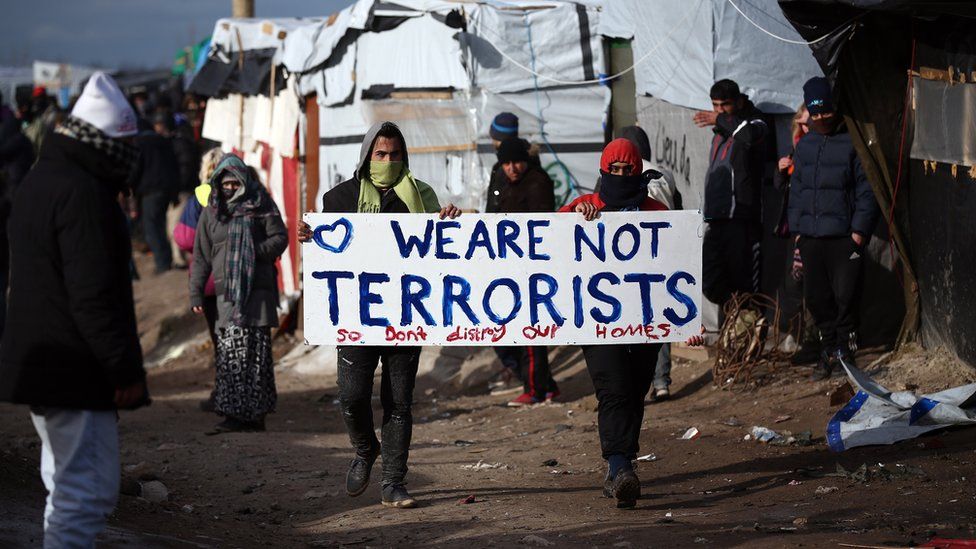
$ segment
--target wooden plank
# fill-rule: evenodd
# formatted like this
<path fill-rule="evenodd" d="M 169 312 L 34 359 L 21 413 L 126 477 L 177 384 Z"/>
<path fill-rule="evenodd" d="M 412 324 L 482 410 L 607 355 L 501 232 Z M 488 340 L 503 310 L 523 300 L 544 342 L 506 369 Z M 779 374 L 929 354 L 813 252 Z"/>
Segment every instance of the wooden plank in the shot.
<path fill-rule="evenodd" d="M 412 154 L 438 153 L 443 152 L 466 151 L 476 150 L 476 143 L 467 143 L 465 144 L 437 146 L 419 147 L 408 147 L 408 153 Z"/>
<path fill-rule="evenodd" d="M 302 209 L 303 212 L 314 212 L 320 183 L 319 178 L 319 139 L 319 107 L 316 100 L 316 94 L 311 94 L 305 98 L 306 133 L 305 137 L 305 202 Z"/>
<path fill-rule="evenodd" d="M 453 99 L 453 94 L 449 91 L 395 91 L 390 93 L 390 99 L 446 99 L 448 100 Z"/>

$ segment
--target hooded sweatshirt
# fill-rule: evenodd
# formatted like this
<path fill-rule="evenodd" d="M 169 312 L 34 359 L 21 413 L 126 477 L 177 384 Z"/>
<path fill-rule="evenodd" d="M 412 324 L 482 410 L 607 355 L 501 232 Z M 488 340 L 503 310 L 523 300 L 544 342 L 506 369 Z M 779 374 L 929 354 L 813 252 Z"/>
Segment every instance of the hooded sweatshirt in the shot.
<path fill-rule="evenodd" d="M 367 133 L 361 146 L 360 154 L 355 173 L 353 177 L 337 185 L 323 194 L 321 200 L 321 212 L 330 213 L 357 213 L 362 178 L 369 178 L 369 171 L 370 155 L 380 129 L 388 122 L 382 122 L 373 125 Z M 410 213 L 405 203 L 396 194 L 392 188 L 380 191 L 381 198 L 380 213 Z M 428 213 L 432 213 L 439 210 L 439 203 L 433 189 L 427 184 L 420 180 L 416 180 L 417 187 L 425 204 L 429 204 Z M 405 146 L 405 140 L 396 125 L 389 124 L 399 134 L 400 140 L 404 145 L 402 160 L 404 169 L 409 169 L 408 153 Z M 433 205 L 437 205 L 437 209 L 433 209 Z"/>

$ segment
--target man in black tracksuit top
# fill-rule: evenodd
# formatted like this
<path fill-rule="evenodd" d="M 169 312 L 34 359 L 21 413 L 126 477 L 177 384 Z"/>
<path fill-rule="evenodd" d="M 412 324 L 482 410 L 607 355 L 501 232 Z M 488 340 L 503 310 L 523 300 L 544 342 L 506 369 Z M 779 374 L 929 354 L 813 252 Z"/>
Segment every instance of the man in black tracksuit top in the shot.
<path fill-rule="evenodd" d="M 412 432 L 412 401 L 421 348 L 413 346 L 381 346 L 347 345 L 337 347 L 339 402 L 350 440 L 356 452 L 346 475 L 346 491 L 349 496 L 359 496 L 367 489 L 374 461 L 382 454 L 381 504 L 396 508 L 411 508 L 417 504 L 404 487 Z M 439 213 L 441 218 L 458 216 L 462 212 L 452 204 L 442 207 L 430 186 L 414 177 L 410 171 L 405 140 L 400 129 L 393 122 L 381 122 L 371 127 L 362 144 L 354 177 L 325 192 L 321 200 L 323 212 L 384 214 L 397 213 Z M 376 437 L 371 404 L 374 374 L 378 364 L 382 363 L 380 398 L 383 409 L 381 440 Z M 303 243 L 311 240 L 311 227 L 301 222 L 297 238 Z"/>
<path fill-rule="evenodd" d="M 764 145 L 769 129 L 761 114 L 746 96 L 740 93 L 738 85 L 730 80 L 720 80 L 713 85 L 710 94 L 714 110 L 697 112 L 693 120 L 700 127 L 712 126 L 714 134 L 706 176 L 703 210 L 704 218 L 708 225 L 703 242 L 703 293 L 706 298 L 722 307 L 734 293 L 758 293 L 760 276 L 761 206 L 761 186 L 764 175 L 765 149 Z"/>
<path fill-rule="evenodd" d="M 810 114 L 810 124 L 813 131 L 801 138 L 796 147 L 788 208 L 789 226 L 796 236 L 803 263 L 804 289 L 806 304 L 819 329 L 822 346 L 821 358 L 814 373 L 814 379 L 828 378 L 839 360 L 844 360 L 853 365 L 853 354 L 856 349 L 857 305 L 860 295 L 865 247 L 875 228 L 880 211 L 872 189 L 853 146 L 851 137 L 834 111 L 829 82 L 825 78 L 815 77 L 804 84 L 804 99 Z"/>

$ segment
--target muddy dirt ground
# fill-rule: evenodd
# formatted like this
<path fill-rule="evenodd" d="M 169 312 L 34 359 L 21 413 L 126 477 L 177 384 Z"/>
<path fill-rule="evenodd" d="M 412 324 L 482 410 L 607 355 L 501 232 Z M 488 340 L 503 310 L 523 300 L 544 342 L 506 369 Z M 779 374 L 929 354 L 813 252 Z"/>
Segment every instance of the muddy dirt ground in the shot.
<path fill-rule="evenodd" d="M 735 391 L 714 389 L 708 360 L 677 359 L 673 372 L 673 400 L 647 406 L 641 449 L 657 460 L 638 464 L 644 494 L 635 510 L 619 510 L 600 495 L 604 469 L 596 432 L 596 401 L 579 350 L 563 348 L 553 350 L 556 376 L 563 392 L 560 402 L 523 409 L 506 408 L 507 396 L 442 394 L 435 390 L 417 390 L 409 488 L 422 505 L 410 511 L 380 507 L 377 482 L 361 498 L 348 498 L 343 491 L 345 469 L 352 454 L 335 401 L 335 378 L 280 370 L 278 412 L 269 417 L 267 433 L 204 435 L 219 419 L 197 408 L 212 386 L 211 350 L 194 339 L 176 359 L 173 342 L 204 330 L 202 321 L 185 315 L 185 272 L 178 271 L 136 282 L 138 315 L 145 351 L 155 365 L 148 374 L 154 405 L 120 417 L 122 463 L 132 471 L 126 477 L 156 478 L 168 488 L 168 499 L 160 504 L 124 494 L 101 541 L 105 547 L 383 547 L 434 546 L 671 547 L 675 546 L 822 547 L 844 544 L 904 547 L 934 536 L 976 538 L 976 429 L 957 429 L 893 445 L 831 453 L 824 440 L 825 424 L 841 405 L 831 405 L 828 393 L 846 383 L 839 377 L 816 383 L 807 381 L 809 368 L 788 369 L 763 388 Z M 39 546 L 45 492 L 37 475 L 39 444 L 25 408 L 0 404 L 0 547 Z M 772 446 L 743 439 L 753 425 L 813 434 L 812 446 Z M 867 478 L 836 476 L 838 465 L 851 472 L 867 464 Z M 297 340 L 281 340 L 276 351 L 286 353 Z M 695 440 L 680 439 L 691 426 L 701 431 Z M 458 503 L 470 495 L 475 503 Z"/>

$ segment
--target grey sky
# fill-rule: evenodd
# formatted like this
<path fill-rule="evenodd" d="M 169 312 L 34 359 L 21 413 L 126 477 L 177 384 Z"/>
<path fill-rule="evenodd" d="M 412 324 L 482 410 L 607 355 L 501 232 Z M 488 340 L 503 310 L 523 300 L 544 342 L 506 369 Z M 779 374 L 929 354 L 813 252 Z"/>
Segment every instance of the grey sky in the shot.
<path fill-rule="evenodd" d="M 3 15 L 0 19 L 0 66 L 29 66 L 33 60 L 57 61 L 108 68 L 136 67 L 153 68 L 169 66 L 179 49 L 210 35 L 216 20 L 231 14 L 231 0 L 18 0 L 4 2 Z M 256 17 L 298 17 L 325 16 L 351 4 L 353 0 L 255 0 Z"/>

